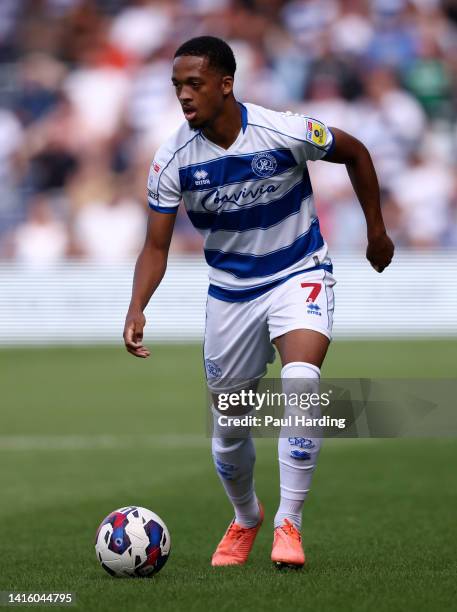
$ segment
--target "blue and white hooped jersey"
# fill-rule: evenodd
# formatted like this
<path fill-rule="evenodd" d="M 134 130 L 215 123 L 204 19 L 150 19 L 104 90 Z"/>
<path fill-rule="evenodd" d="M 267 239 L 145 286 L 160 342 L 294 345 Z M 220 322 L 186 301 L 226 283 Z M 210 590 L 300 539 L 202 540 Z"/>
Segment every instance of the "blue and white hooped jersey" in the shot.
<path fill-rule="evenodd" d="M 148 180 L 148 202 L 151 209 L 165 213 L 175 213 L 182 199 L 192 224 L 204 237 L 204 254 L 210 269 L 210 295 L 226 301 L 242 301 L 255 298 L 288 278 L 305 270 L 323 268 L 331 271 L 331 263 L 327 253 L 327 246 L 321 235 L 306 161 L 323 159 L 333 147 L 333 134 L 323 123 L 305 116 L 273 111 L 253 104 L 241 104 L 242 128 L 236 140 L 227 150 L 206 139 L 200 130 L 192 130 L 186 121 L 157 152 L 151 167 Z"/>

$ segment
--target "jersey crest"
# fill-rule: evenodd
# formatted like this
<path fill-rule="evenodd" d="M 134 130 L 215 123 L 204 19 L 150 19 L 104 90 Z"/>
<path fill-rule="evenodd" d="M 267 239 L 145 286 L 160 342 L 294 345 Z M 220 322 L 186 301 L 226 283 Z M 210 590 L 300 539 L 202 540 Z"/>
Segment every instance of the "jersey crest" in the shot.
<path fill-rule="evenodd" d="M 262 152 L 255 155 L 252 160 L 251 165 L 253 171 L 256 175 L 260 177 L 265 178 L 272 176 L 275 172 L 277 167 L 277 162 L 275 158 L 271 153 L 267 152 Z"/>

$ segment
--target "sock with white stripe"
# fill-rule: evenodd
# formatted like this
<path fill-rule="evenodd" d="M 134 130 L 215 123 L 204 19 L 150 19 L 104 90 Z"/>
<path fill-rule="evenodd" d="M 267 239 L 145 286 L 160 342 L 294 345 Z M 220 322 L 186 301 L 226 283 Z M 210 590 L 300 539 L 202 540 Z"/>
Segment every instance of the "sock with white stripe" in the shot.
<path fill-rule="evenodd" d="M 274 520 L 274 528 L 281 526 L 286 518 L 299 530 L 301 529 L 302 513 L 303 504 L 311 485 L 312 475 L 315 469 L 321 445 L 321 438 L 315 437 L 317 433 L 304 427 L 296 428 L 292 430 L 281 431 L 278 443 L 278 451 L 280 482 L 280 504 Z M 283 392 L 287 394 L 319 393 L 320 369 L 313 365 L 305 362 L 292 362 L 283 367 L 281 373 Z M 317 406 L 302 414 L 314 418 L 319 418 L 321 409 Z M 297 414 L 297 409 L 286 406 L 285 414 Z"/>

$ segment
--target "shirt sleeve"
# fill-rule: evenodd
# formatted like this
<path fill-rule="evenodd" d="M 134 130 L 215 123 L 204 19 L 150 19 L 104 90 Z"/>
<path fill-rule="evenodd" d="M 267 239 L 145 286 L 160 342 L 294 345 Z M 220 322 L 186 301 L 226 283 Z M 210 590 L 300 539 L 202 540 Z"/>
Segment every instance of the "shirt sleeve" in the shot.
<path fill-rule="evenodd" d="M 303 115 L 288 113 L 284 113 L 284 119 L 287 124 L 288 132 L 297 142 L 294 148 L 298 158 L 301 162 L 321 160 L 331 153 L 334 145 L 334 135 L 326 124 L 314 118 Z"/>
<path fill-rule="evenodd" d="M 179 174 L 173 159 L 167 160 L 161 155 L 159 150 L 151 165 L 148 178 L 147 194 L 148 204 L 151 209 L 163 213 L 176 213 L 178 209 L 181 199 L 181 191 L 180 187 Z"/>

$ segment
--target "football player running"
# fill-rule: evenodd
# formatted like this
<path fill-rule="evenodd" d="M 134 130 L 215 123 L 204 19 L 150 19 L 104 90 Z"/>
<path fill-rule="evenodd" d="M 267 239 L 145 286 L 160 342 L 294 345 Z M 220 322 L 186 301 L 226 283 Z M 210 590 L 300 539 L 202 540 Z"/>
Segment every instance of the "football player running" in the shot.
<path fill-rule="evenodd" d="M 367 258 L 375 270 L 381 273 L 392 260 L 394 247 L 386 232 L 381 212 L 379 186 L 371 157 L 364 145 L 352 136 L 311 117 L 278 112 L 236 100 L 233 91 L 236 62 L 231 48 L 221 39 L 206 36 L 188 40 L 175 53 L 171 80 L 186 121 L 158 150 L 151 166 L 148 182 L 149 218 L 145 242 L 136 264 L 131 301 L 125 322 L 124 339 L 128 352 L 143 359 L 151 354 L 143 344 L 144 310 L 164 275 L 178 206 L 182 200 L 192 223 L 204 238 L 204 254 L 210 270 L 204 350 L 207 385 L 214 398 L 213 462 L 236 514 L 211 559 L 214 566 L 245 564 L 263 519 L 263 509 L 256 496 L 253 477 L 255 453 L 252 437 L 218 425 L 217 396 L 223 391 L 246 388 L 262 378 L 277 349 L 282 363 L 281 377 L 284 392 L 314 390 L 319 383 L 320 370 L 331 339 L 334 278 L 326 244 L 321 234 L 306 162 L 321 160 L 345 165 L 367 223 Z M 311 435 L 303 437 L 279 436 L 280 503 L 274 521 L 272 562 L 300 568 L 305 562 L 300 533 L 302 509 L 321 448 L 321 438 Z"/>

